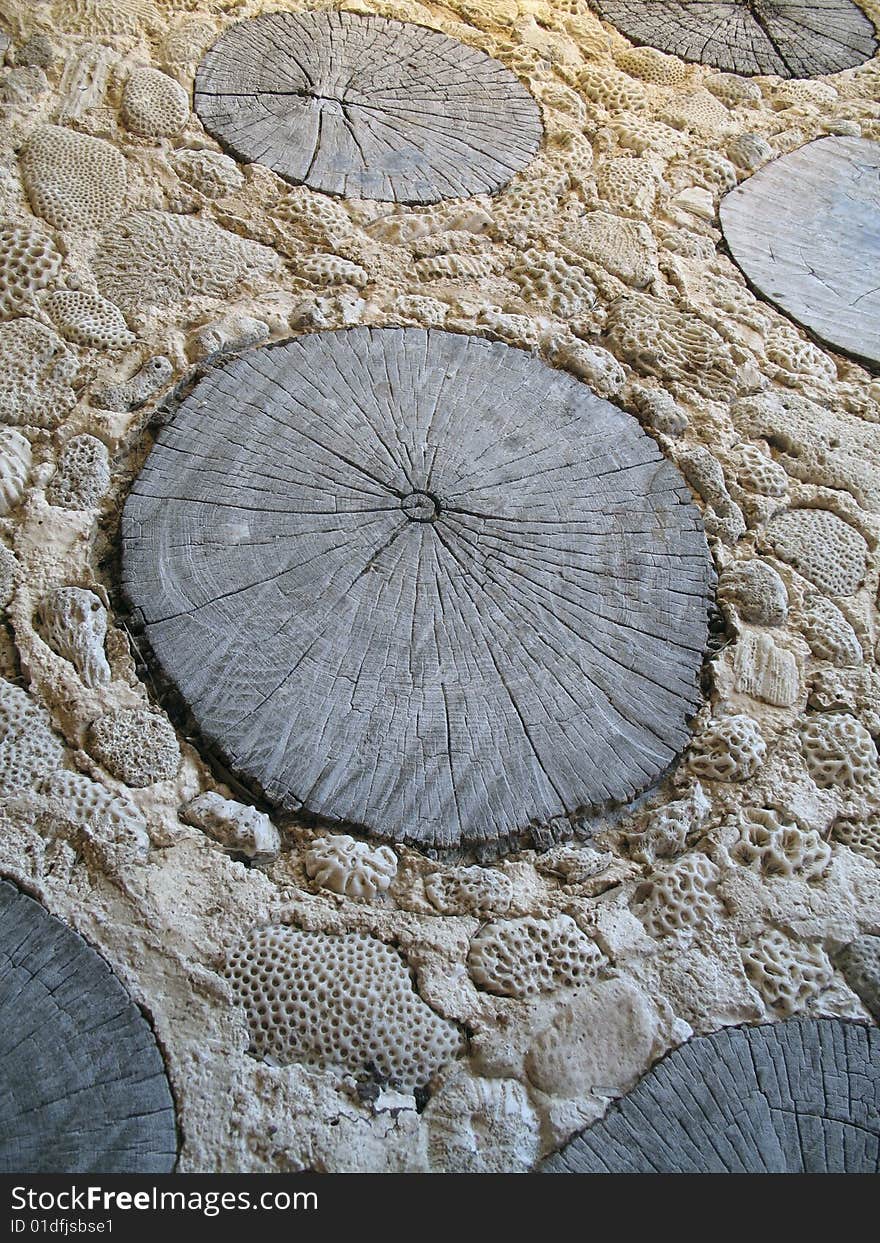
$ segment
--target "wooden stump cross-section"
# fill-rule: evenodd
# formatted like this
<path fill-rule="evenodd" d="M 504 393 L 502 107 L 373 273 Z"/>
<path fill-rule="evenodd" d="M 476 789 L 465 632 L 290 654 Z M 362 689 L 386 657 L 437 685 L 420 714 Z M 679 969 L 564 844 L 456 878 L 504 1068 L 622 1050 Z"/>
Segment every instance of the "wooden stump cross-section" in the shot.
<path fill-rule="evenodd" d="M 682 477 L 635 421 L 570 376 L 504 344 L 432 330 L 362 328 L 310 335 L 241 356 L 202 378 L 162 429 L 125 506 L 122 525 L 124 590 L 140 616 L 155 658 L 179 691 L 209 747 L 246 782 L 275 803 L 432 847 L 503 842 L 533 822 L 629 798 L 655 781 L 686 744 L 707 630 L 707 600 L 712 571 L 700 517 Z"/>

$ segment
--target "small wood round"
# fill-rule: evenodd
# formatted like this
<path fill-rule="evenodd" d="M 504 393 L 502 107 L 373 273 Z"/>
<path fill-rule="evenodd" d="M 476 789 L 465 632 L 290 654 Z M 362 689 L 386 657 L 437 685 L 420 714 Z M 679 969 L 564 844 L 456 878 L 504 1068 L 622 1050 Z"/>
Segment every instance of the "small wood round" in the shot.
<path fill-rule="evenodd" d="M 347 197 L 411 203 L 430 203 L 499 190 L 532 159 L 541 141 L 542 127 L 537 103 L 509 70 L 482 52 L 425 27 L 372 16 L 332 11 L 319 13 L 272 13 L 236 24 L 226 31 L 203 58 L 195 80 L 195 108 L 207 131 L 240 160 L 263 163 L 289 181 Z"/>
<path fill-rule="evenodd" d="M 163 1062 L 148 1022 L 101 957 L 83 939 L 9 882 L 0 881 L 0 1173 L 168 1173 L 176 1161 L 175 1112 Z"/>
<path fill-rule="evenodd" d="M 880 1032 L 876 1027 L 832 1019 L 804 1019 L 753 1028 L 728 1029 L 681 1045 L 652 1068 L 629 1094 L 615 1103 L 603 1119 L 579 1135 L 541 1166 L 544 1173 L 880 1173 Z"/>
<path fill-rule="evenodd" d="M 756 291 L 793 318 L 820 341 L 875 367 L 880 366 L 880 143 L 849 137 L 827 137 L 812 142 L 764 167 L 721 200 L 720 218 L 725 239 L 733 258 Z"/>
<path fill-rule="evenodd" d="M 878 48 L 873 22 L 850 0 L 638 0 L 596 0 L 598 13 L 636 43 L 651 45 L 686 60 L 745 75 L 777 75 L 787 78 L 807 78 L 838 72 L 870 60 Z"/>
<path fill-rule="evenodd" d="M 574 379 L 505 344 L 432 330 L 362 328 L 310 335 L 242 356 L 204 377 L 162 429 L 125 506 L 122 528 L 124 590 L 143 620 L 153 653 L 188 705 L 204 737 L 228 767 L 282 808 L 299 808 L 388 837 L 439 847 L 502 840 L 524 827 L 581 808 L 628 799 L 654 781 L 686 744 L 707 630 L 707 596 L 712 573 L 700 517 L 681 476 L 636 422 Z"/>

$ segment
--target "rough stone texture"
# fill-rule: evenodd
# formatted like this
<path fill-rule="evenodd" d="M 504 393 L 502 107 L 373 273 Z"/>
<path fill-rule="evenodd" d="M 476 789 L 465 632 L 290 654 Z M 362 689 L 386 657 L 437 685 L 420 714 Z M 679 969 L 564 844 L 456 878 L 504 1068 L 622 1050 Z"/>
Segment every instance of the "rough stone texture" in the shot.
<path fill-rule="evenodd" d="M 586 1131 L 541 1167 L 547 1173 L 873 1173 L 880 1170 L 880 1030 L 857 1024 L 825 1019 L 792 1021 L 775 1026 L 728 1030 L 693 1040 L 670 1053 L 599 1123 Z"/>
<path fill-rule="evenodd" d="M 101 957 L 71 930 L 8 882 L 0 880 L 0 1054 L 3 1066 L 3 1090 L 0 1101 L 0 1173 L 167 1173 L 175 1166 L 176 1146 L 174 1107 L 162 1060 L 149 1024 Z"/>
<path fill-rule="evenodd" d="M 834 136 L 818 139 L 766 166 L 721 200 L 720 216 L 724 237 L 736 262 L 757 291 L 809 330 L 819 341 L 880 366 L 880 283 L 875 279 L 880 265 L 880 238 L 875 224 L 880 207 L 880 144 L 863 138 Z"/>
<path fill-rule="evenodd" d="M 542 137 L 537 104 L 509 71 L 485 54 L 423 27 L 362 14 L 328 12 L 320 14 L 268 14 L 230 28 L 203 58 L 195 80 L 195 107 L 205 127 L 240 159 L 264 163 L 290 181 L 348 197 L 422 204 L 499 189 L 534 156 Z"/>
<path fill-rule="evenodd" d="M 631 796 L 655 779 L 687 741 L 686 718 L 697 702 L 695 676 L 706 635 L 706 599 L 711 572 L 698 516 L 680 477 L 633 421 L 570 378 L 502 345 L 444 333 L 407 330 L 318 334 L 243 357 L 209 375 L 180 405 L 131 492 L 123 519 L 123 582 L 160 664 L 176 683 L 210 745 L 240 774 L 282 807 L 299 807 L 385 835 L 439 846 L 507 838 L 529 823 Z"/>
<path fill-rule="evenodd" d="M 133 787 L 141 787 L 173 777 L 179 765 L 180 755 L 177 739 L 173 728 L 164 716 L 144 709 L 115 709 L 96 719 L 89 728 L 87 742 L 92 753 L 115 777 Z"/>
<path fill-rule="evenodd" d="M 836 961 L 850 985 L 864 1003 L 876 1020 L 880 1021 L 880 936 L 864 936 L 848 944 L 837 957 Z"/>
<path fill-rule="evenodd" d="M 837 72 L 871 59 L 878 47 L 873 24 L 852 0 L 762 0 L 758 3 L 740 0 L 596 0 L 599 13 L 634 41 L 653 45 L 679 57 L 740 74 L 777 74 L 784 77 L 805 78 Z"/>

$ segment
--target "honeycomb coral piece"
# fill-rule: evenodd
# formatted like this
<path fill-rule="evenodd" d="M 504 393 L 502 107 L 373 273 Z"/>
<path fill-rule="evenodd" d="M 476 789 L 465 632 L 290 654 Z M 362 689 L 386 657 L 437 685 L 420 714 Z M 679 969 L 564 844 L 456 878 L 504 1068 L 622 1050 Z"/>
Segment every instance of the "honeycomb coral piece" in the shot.
<path fill-rule="evenodd" d="M 52 731 L 48 713 L 24 691 L 4 679 L 0 679 L 0 795 L 13 795 L 21 792 L 60 767 L 64 756 L 63 743 Z"/>
<path fill-rule="evenodd" d="M 615 56 L 617 66 L 631 76 L 655 85 L 678 86 L 687 81 L 691 72 L 678 58 L 665 54 L 657 49 L 645 46 L 629 48 Z"/>
<path fill-rule="evenodd" d="M 42 299 L 42 306 L 63 336 L 71 341 L 84 346 L 109 350 L 120 349 L 132 344 L 135 340 L 118 308 L 100 296 L 79 291 L 60 290 L 49 294 Z"/>
<path fill-rule="evenodd" d="M 746 490 L 765 496 L 783 496 L 788 492 L 789 480 L 785 470 L 768 455 L 755 446 L 746 444 L 738 451 L 739 462 L 736 472 L 737 483 Z"/>
<path fill-rule="evenodd" d="M 205 150 L 184 150 L 173 153 L 169 158 L 172 167 L 182 181 L 208 198 L 215 198 L 240 190 L 244 184 L 244 175 L 235 161 L 223 153 Z"/>
<path fill-rule="evenodd" d="M 853 628 L 835 604 L 821 596 L 811 596 L 805 600 L 803 609 L 796 620 L 815 658 L 832 662 L 836 667 L 848 667 L 861 664 L 864 658 L 861 645 Z"/>
<path fill-rule="evenodd" d="M 742 826 L 740 839 L 731 849 L 731 856 L 740 864 L 766 876 L 802 876 L 807 880 L 819 880 L 826 872 L 831 860 L 831 849 L 815 830 L 805 830 L 795 820 L 787 818 L 777 809 L 755 808 L 749 810 Z"/>
<path fill-rule="evenodd" d="M 704 86 L 728 108 L 740 106 L 753 106 L 761 103 L 762 96 L 761 89 L 756 82 L 734 73 L 720 72 L 705 76 Z"/>
<path fill-rule="evenodd" d="M 718 868 L 703 854 L 691 854 L 683 857 L 665 871 L 657 874 L 638 888 L 635 895 L 635 909 L 649 934 L 654 937 L 678 936 L 693 930 L 713 920 L 721 911 L 721 905 L 712 892 L 720 874 Z"/>
<path fill-rule="evenodd" d="M 145 305 L 170 306 L 198 297 L 225 298 L 247 283 L 263 279 L 278 271 L 278 257 L 265 246 L 242 238 L 209 221 L 157 211 L 139 211 L 117 222 L 102 234 L 94 259 L 93 270 L 100 292 L 127 315 L 135 313 Z"/>
<path fill-rule="evenodd" d="M 597 187 L 603 207 L 607 206 L 613 210 L 648 217 L 652 214 L 659 188 L 659 179 L 651 164 L 645 159 L 633 156 L 623 156 L 606 160 L 597 166 Z"/>
<path fill-rule="evenodd" d="M 859 997 L 876 1020 L 880 1021 L 880 936 L 867 935 L 859 938 L 850 943 L 841 951 L 836 960 L 848 984 Z"/>
<path fill-rule="evenodd" d="M 87 745 L 94 757 L 115 777 L 132 787 L 139 788 L 174 777 L 180 764 L 180 752 L 175 732 L 166 718 L 150 711 L 139 709 L 112 709 L 91 724 L 87 732 Z"/>
<path fill-rule="evenodd" d="M 736 618 L 748 623 L 765 626 L 779 626 L 785 623 L 788 612 L 788 597 L 785 585 L 777 572 L 764 562 L 755 559 L 735 562 L 724 569 L 719 578 L 717 596 L 723 607 L 732 612 Z"/>
<path fill-rule="evenodd" d="M 121 104 L 122 117 L 127 128 L 140 135 L 151 137 L 170 137 L 178 135 L 185 127 L 189 117 L 189 98 L 182 86 L 164 73 L 152 68 L 138 68 L 130 74 L 124 86 Z"/>
<path fill-rule="evenodd" d="M 560 239 L 567 249 L 597 264 L 628 285 L 640 289 L 650 285 L 658 276 L 656 243 L 650 230 L 644 223 L 633 221 L 604 211 L 589 212 L 563 228 Z"/>
<path fill-rule="evenodd" d="M 562 987 L 574 987 L 595 979 L 605 959 L 594 942 L 582 932 L 568 915 L 559 915 L 550 921 L 528 917 L 487 925 L 472 939 L 468 956 L 468 969 L 477 987 L 497 995 L 519 998 L 527 998 Z"/>
<path fill-rule="evenodd" d="M 425 894 L 431 904 L 443 914 L 487 916 L 503 914 L 509 909 L 513 896 L 513 886 L 509 878 L 502 872 L 492 869 L 473 866 L 454 868 L 435 873 L 425 881 Z"/>
<path fill-rule="evenodd" d="M 702 779 L 732 782 L 746 780 L 753 776 L 763 761 L 766 751 L 766 744 L 756 722 L 745 714 L 738 714 L 711 720 L 705 731 L 696 740 L 692 746 L 689 758 L 689 768 Z"/>
<path fill-rule="evenodd" d="M 552 251 L 528 249 L 509 271 L 509 276 L 517 283 L 527 301 L 546 305 L 551 312 L 565 319 L 577 318 L 587 313 L 595 303 L 597 295 L 596 287 L 582 269 L 568 262 Z"/>
<path fill-rule="evenodd" d="M 108 683 L 112 676 L 105 656 L 104 645 L 107 629 L 107 613 L 99 597 L 92 591 L 75 587 L 54 588 L 43 600 L 40 608 L 41 624 L 49 644 L 60 656 L 72 662 L 85 686 L 94 687 Z"/>
<path fill-rule="evenodd" d="M 35 293 L 53 282 L 61 266 L 61 256 L 48 232 L 34 222 L 8 222 L 0 226 L 0 319 L 32 308 Z"/>
<path fill-rule="evenodd" d="M 676 129 L 694 131 L 715 137 L 719 130 L 724 131 L 732 120 L 728 109 L 720 99 L 705 89 L 699 89 L 689 92 L 676 94 L 660 112 L 660 118 Z"/>
<path fill-rule="evenodd" d="M 768 1008 L 780 1017 L 787 1018 L 797 1013 L 832 982 L 833 974 L 831 964 L 823 949 L 818 946 L 795 942 L 779 930 L 773 929 L 740 950 L 745 974 Z"/>
<path fill-rule="evenodd" d="M 92 435 L 82 434 L 70 438 L 60 454 L 56 470 L 46 489 L 46 498 L 51 505 L 66 509 L 97 509 L 111 484 L 109 453 L 105 444 Z"/>
<path fill-rule="evenodd" d="M 867 545 L 862 535 L 837 515 L 826 509 L 790 509 L 774 517 L 767 525 L 766 534 L 777 555 L 825 593 L 837 596 L 851 596 L 857 591 L 865 576 L 867 564 Z"/>
<path fill-rule="evenodd" d="M 51 11 L 57 29 L 87 35 L 125 35 L 140 36 L 143 32 L 160 33 L 166 25 L 152 0 L 56 0 Z"/>
<path fill-rule="evenodd" d="M 138 807 L 124 795 L 114 793 L 84 775 L 65 770 L 58 770 L 39 783 L 38 792 L 62 805 L 64 815 L 92 835 L 101 835 L 102 821 L 114 841 L 129 844 L 139 856 L 146 857 L 150 844 L 146 821 Z"/>
<path fill-rule="evenodd" d="M 11 428 L 0 428 L 0 517 L 5 516 L 18 506 L 24 496 L 32 464 L 32 454 L 30 442 L 21 433 Z"/>
<path fill-rule="evenodd" d="M 414 263 L 413 270 L 417 278 L 422 281 L 447 280 L 469 280 L 479 282 L 488 276 L 492 270 L 492 260 L 487 256 L 459 253 L 445 253 L 419 259 Z"/>
<path fill-rule="evenodd" d="M 880 813 L 874 813 L 858 820 L 845 817 L 836 820 L 832 829 L 832 838 L 880 866 Z"/>
<path fill-rule="evenodd" d="M 879 775 L 877 750 L 871 735 L 856 718 L 848 714 L 829 713 L 816 716 L 805 724 L 800 733 L 800 745 L 808 772 L 820 789 L 840 788 L 860 791 L 866 782 L 876 782 Z"/>
<path fill-rule="evenodd" d="M 670 383 L 695 390 L 708 397 L 718 398 L 732 394 L 735 386 L 737 370 L 727 344 L 716 331 L 697 317 L 658 300 L 638 293 L 614 300 L 609 309 L 606 330 L 606 338 L 613 352 L 642 374 L 656 377 Z"/>
<path fill-rule="evenodd" d="M 237 1003 L 244 1007 L 250 1028 L 253 1053 L 283 1065 L 298 1062 L 387 1081 L 408 1091 L 428 1084 L 438 1070 L 462 1052 L 463 1038 L 455 1025 L 435 1013 L 416 992 L 407 965 L 395 948 L 361 932 L 337 935 L 301 931 L 287 926 L 272 926 L 253 931 L 245 942 L 227 956 L 223 969 Z"/>
<path fill-rule="evenodd" d="M 647 92 L 641 83 L 634 81 L 628 74 L 609 66 L 595 66 L 591 65 L 578 74 L 578 84 L 587 99 L 602 106 L 609 112 L 636 112 L 645 111 L 648 100 Z"/>
<path fill-rule="evenodd" d="M 60 230 L 87 231 L 101 228 L 116 216 L 120 210 L 127 180 L 125 157 L 108 142 L 49 124 L 37 130 L 28 140 L 21 153 L 20 164 L 24 185 L 34 211 Z"/>
<path fill-rule="evenodd" d="M 0 421 L 10 424 L 55 428 L 74 407 L 76 399 L 71 385 L 78 372 L 78 361 L 56 334 L 32 318 L 20 318 L 6 324 L 0 324 Z"/>
<path fill-rule="evenodd" d="M 315 839 L 305 855 L 306 873 L 321 887 L 346 896 L 371 900 L 388 889 L 397 871 L 398 861 L 395 852 L 388 846 L 375 847 L 344 834 Z"/>
<path fill-rule="evenodd" d="M 308 281 L 321 286 L 332 285 L 350 285 L 360 289 L 368 283 L 368 274 L 361 266 L 336 254 L 318 254 L 302 259 L 297 265 L 297 273 Z"/>

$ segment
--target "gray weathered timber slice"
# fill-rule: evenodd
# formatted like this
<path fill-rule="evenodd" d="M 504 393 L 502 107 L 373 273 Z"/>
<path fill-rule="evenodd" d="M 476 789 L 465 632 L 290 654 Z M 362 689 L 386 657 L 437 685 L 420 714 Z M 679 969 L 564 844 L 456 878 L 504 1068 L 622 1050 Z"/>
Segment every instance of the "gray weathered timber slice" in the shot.
<path fill-rule="evenodd" d="M 175 1113 L 163 1061 L 148 1022 L 101 957 L 83 939 L 9 882 L 0 881 L 0 1173 L 168 1173 L 176 1161 Z"/>
<path fill-rule="evenodd" d="M 788 314 L 819 340 L 872 365 L 880 366 L 880 144 L 861 138 L 829 137 L 815 140 L 767 165 L 723 198 L 719 212 L 724 236 L 733 258 L 757 292 Z"/>
<path fill-rule="evenodd" d="M 228 767 L 274 802 L 391 837 L 439 847 L 502 840 L 532 822 L 630 797 L 653 782 L 686 744 L 707 628 L 707 597 L 712 573 L 701 521 L 682 477 L 635 421 L 570 376 L 504 344 L 432 330 L 361 328 L 310 335 L 241 356 L 203 378 L 161 431 L 125 506 L 122 525 L 123 587 L 142 619 L 154 655 L 189 707 L 204 738 Z"/>
<path fill-rule="evenodd" d="M 841 71 L 869 60 L 878 49 L 874 25 L 853 0 L 595 0 L 598 13 L 634 42 L 650 45 L 691 61 L 746 75 L 773 74 L 788 78 L 808 78 Z"/>
<path fill-rule="evenodd" d="M 265 164 L 287 180 L 346 197 L 422 204 L 498 190 L 531 161 L 541 142 L 542 127 L 537 103 L 511 72 L 491 57 L 428 28 L 378 17 L 333 11 L 320 13 L 272 13 L 234 25 L 213 45 L 201 62 L 195 81 L 195 108 L 206 129 L 239 159 Z"/>
<path fill-rule="evenodd" d="M 602 1120 L 580 1134 L 540 1167 L 547 1173 L 872 1173 L 880 1171 L 880 1031 L 875 1027 L 833 1019 L 803 1020 L 758 1027 L 729 1029 L 685 1043 L 661 1060 L 626 1097 L 614 1104 Z"/>

